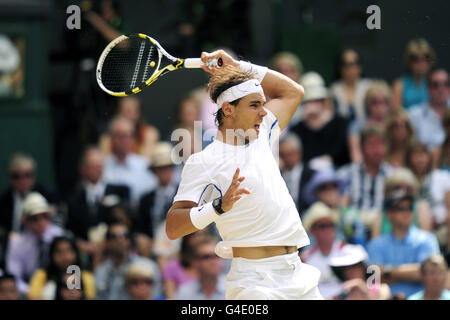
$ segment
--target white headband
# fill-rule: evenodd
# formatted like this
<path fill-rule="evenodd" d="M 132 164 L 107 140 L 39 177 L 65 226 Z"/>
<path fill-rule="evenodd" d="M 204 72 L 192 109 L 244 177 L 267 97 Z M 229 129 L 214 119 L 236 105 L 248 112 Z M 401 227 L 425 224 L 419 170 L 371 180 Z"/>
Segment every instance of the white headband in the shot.
<path fill-rule="evenodd" d="M 252 79 L 229 88 L 220 94 L 217 100 L 217 110 L 219 110 L 225 102 L 231 102 L 238 99 L 250 94 L 255 93 L 260 93 L 264 95 L 264 92 L 260 83 L 257 79 Z"/>

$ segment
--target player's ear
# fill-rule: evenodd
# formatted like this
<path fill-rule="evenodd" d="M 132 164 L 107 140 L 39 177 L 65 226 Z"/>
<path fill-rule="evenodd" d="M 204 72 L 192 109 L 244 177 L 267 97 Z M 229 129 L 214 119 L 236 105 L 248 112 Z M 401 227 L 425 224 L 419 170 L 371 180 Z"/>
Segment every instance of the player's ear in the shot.
<path fill-rule="evenodd" d="M 227 102 L 225 102 L 222 106 L 222 110 L 224 114 L 225 117 L 229 117 L 233 115 L 235 107 L 235 106 Z"/>

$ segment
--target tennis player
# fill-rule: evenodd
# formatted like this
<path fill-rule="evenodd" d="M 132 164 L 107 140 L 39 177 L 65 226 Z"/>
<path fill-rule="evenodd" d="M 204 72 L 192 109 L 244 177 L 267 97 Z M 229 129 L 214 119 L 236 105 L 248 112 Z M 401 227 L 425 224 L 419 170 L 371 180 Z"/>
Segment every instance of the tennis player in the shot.
<path fill-rule="evenodd" d="M 277 162 L 272 152 L 280 132 L 289 122 L 304 95 L 302 87 L 284 75 L 264 67 L 236 60 L 221 49 L 212 53 L 202 53 L 202 60 L 205 64 L 209 59 L 223 59 L 223 68 L 203 69 L 212 74 L 208 87 L 211 98 L 217 103 L 218 111 L 216 117 L 219 127 L 216 139 L 202 151 L 191 155 L 186 162 L 179 187 L 172 206 L 167 213 L 166 230 L 169 239 L 175 239 L 204 228 L 214 222 L 222 239 L 216 246 L 216 254 L 223 258 L 233 258 L 226 280 L 226 299 L 323 299 L 317 287 L 321 271 L 301 262 L 297 249 L 310 243 L 302 224 L 294 202 L 281 175 Z M 271 99 L 266 104 L 266 96 Z"/>

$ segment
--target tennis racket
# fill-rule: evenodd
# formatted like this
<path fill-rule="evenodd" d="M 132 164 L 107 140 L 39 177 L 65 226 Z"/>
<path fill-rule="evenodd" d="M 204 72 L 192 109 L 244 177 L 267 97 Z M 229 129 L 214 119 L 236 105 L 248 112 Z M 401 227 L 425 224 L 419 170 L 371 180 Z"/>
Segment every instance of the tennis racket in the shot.
<path fill-rule="evenodd" d="M 98 62 L 96 70 L 96 77 L 100 88 L 109 94 L 115 96 L 126 96 L 138 93 L 144 88 L 150 85 L 163 75 L 175 70 L 186 68 L 201 68 L 204 64 L 200 58 L 190 58 L 184 59 L 176 58 L 167 53 L 156 40 L 144 34 L 140 33 L 138 34 L 122 35 L 110 42 L 101 55 Z M 210 68 L 214 66 L 221 67 L 223 63 L 222 59 L 210 59 L 206 65 Z"/>

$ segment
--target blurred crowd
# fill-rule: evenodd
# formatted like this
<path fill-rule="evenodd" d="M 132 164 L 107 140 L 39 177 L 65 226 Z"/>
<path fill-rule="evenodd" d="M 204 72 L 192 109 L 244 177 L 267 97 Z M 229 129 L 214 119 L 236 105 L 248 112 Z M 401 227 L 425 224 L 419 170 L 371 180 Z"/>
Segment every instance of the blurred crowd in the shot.
<path fill-rule="evenodd" d="M 327 86 L 321 75 L 302 65 L 301 58 L 290 52 L 279 52 L 268 63 L 271 69 L 281 72 L 305 88 L 305 96 L 290 124 L 281 134 L 279 145 L 280 170 L 311 240 L 311 245 L 298 251 L 302 261 L 321 269 L 319 288 L 325 299 L 450 299 L 450 278 L 448 268 L 450 257 L 450 92 L 448 71 L 439 67 L 432 46 L 424 39 L 412 39 L 405 48 L 404 59 L 405 73 L 390 84 L 385 80 L 362 77 L 364 68 L 357 50 L 346 48 L 336 57 L 338 74 L 337 80 Z M 224 281 L 230 262 L 215 255 L 214 248 L 220 237 L 213 226 L 176 240 L 168 240 L 165 231 L 165 216 L 172 203 L 184 165 L 173 160 L 174 145 L 183 145 L 181 156 L 183 160 L 212 141 L 217 129 L 214 119 L 215 106 L 203 87 L 189 93 L 179 101 L 173 129 L 183 129 L 192 139 L 161 135 L 155 124 L 142 116 L 139 95 L 114 100 L 115 112 L 96 144 L 85 145 L 71 174 L 77 174 L 80 181 L 68 196 L 39 183 L 35 177 L 40 165 L 29 155 L 19 151 L 11 155 L 6 171 L 10 186 L 0 196 L 0 299 L 225 299 Z M 90 19 L 107 39 L 116 37 L 97 15 L 91 14 Z"/>

